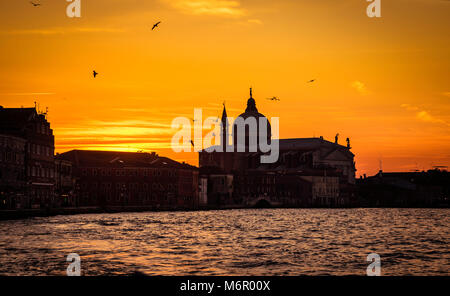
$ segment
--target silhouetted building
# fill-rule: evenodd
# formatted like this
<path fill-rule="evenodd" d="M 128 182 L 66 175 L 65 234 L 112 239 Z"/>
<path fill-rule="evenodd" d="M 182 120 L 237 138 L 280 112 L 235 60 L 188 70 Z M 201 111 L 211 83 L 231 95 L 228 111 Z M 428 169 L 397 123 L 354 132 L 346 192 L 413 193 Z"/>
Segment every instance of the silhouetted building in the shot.
<path fill-rule="evenodd" d="M 357 180 L 359 200 L 360 206 L 387 207 L 436 207 L 449 206 L 450 198 L 450 173 L 446 171 L 434 170 L 430 170 L 426 172 L 382 172 L 370 177 L 362 177 Z"/>
<path fill-rule="evenodd" d="M 55 158 L 55 205 L 59 207 L 71 207 L 76 206 L 75 185 L 75 179 L 73 175 L 72 162 L 64 159 L 60 159 L 59 154 Z"/>
<path fill-rule="evenodd" d="M 346 146 L 339 145 L 337 135 L 334 144 L 321 138 L 271 139 L 271 125 L 265 116 L 257 111 L 255 100 L 250 92 L 246 110 L 234 121 L 232 135 L 233 143 L 229 143 L 228 120 L 225 105 L 222 114 L 222 133 L 221 140 L 222 152 L 209 152 L 214 146 L 199 152 L 199 165 L 203 179 L 208 179 L 207 186 L 202 185 L 202 190 L 207 190 L 208 204 L 214 202 L 222 205 L 227 202 L 234 204 L 252 205 L 262 200 L 272 205 L 321 206 L 347 206 L 354 205 L 356 201 L 355 188 L 355 168 L 354 155 L 351 151 L 349 138 Z M 260 128 L 267 129 L 265 142 L 274 144 L 278 143 L 279 151 L 278 161 L 274 163 L 262 163 L 260 157 L 264 154 L 258 149 L 251 149 L 252 132 L 257 134 L 252 136 L 259 145 Z M 234 186 L 229 187 L 232 191 L 233 198 L 226 200 L 217 201 L 217 196 L 222 196 L 212 186 L 219 175 L 224 180 L 232 176 Z M 245 147 L 244 152 L 239 152 L 237 142 L 239 135 L 244 132 L 245 143 L 240 144 Z M 217 168 L 222 174 L 203 172 L 203 168 Z M 250 124 L 241 125 L 243 121 L 251 122 L 252 117 L 256 125 L 256 129 L 249 129 Z M 267 126 L 260 126 L 260 118 L 262 123 L 266 122 Z"/>
<path fill-rule="evenodd" d="M 54 166 L 54 139 L 53 132 L 46 118 L 46 114 L 41 112 L 39 114 L 35 108 L 6 108 L 0 107 L 0 134 L 21 138 L 25 140 L 25 154 L 24 163 L 26 187 L 25 194 L 28 200 L 25 203 L 21 202 L 21 206 L 27 207 L 38 208 L 50 207 L 54 201 L 54 185 L 55 181 Z"/>
<path fill-rule="evenodd" d="M 73 164 L 73 173 L 75 181 L 76 206 L 126 207 L 151 207 L 157 209 L 194 208 L 198 206 L 198 169 L 185 163 L 180 163 L 165 157 L 161 157 L 154 153 L 139 153 L 100 151 L 73 150 L 59 155 L 58 159 L 69 161 Z"/>
<path fill-rule="evenodd" d="M 229 173 L 225 173 L 221 168 L 217 167 L 201 167 L 200 170 L 200 181 L 199 185 L 200 191 L 200 204 L 204 206 L 212 206 L 212 207 L 224 205 L 229 205 L 238 204 L 233 198 L 234 175 Z"/>
<path fill-rule="evenodd" d="M 25 153 L 26 141 L 21 138 L 8 135 L 4 135 L 0 134 L 0 209 L 14 209 L 24 207 L 26 206 L 25 192 L 26 190 L 25 165 Z"/>

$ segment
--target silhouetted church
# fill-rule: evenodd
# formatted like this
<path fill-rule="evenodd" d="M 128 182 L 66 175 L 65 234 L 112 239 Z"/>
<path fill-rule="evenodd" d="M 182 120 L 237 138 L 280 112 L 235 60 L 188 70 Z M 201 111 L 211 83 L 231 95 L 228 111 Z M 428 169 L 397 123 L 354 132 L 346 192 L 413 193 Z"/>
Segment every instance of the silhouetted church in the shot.
<path fill-rule="evenodd" d="M 279 159 L 274 163 L 261 163 L 260 158 L 263 153 L 258 149 L 254 152 L 250 148 L 251 129 L 245 124 L 245 146 L 244 152 L 237 152 L 238 120 L 245 120 L 251 117 L 255 118 L 257 123 L 256 138 L 259 144 L 259 130 L 265 126 L 260 126 L 259 118 L 267 118 L 258 111 L 251 89 L 245 112 L 240 115 L 233 124 L 231 137 L 234 141 L 230 144 L 229 124 L 226 107 L 223 108 L 221 124 L 222 129 L 221 144 L 224 152 L 208 152 L 204 150 L 199 153 L 199 163 L 201 178 L 200 186 L 203 203 L 211 205 L 241 205 L 252 206 L 260 203 L 275 206 L 348 206 L 352 204 L 354 195 L 355 171 L 354 155 L 351 151 L 349 138 L 346 146 L 339 145 L 337 135 L 334 143 L 320 138 L 271 139 L 271 124 L 267 121 L 267 142 L 278 141 L 279 147 Z"/>

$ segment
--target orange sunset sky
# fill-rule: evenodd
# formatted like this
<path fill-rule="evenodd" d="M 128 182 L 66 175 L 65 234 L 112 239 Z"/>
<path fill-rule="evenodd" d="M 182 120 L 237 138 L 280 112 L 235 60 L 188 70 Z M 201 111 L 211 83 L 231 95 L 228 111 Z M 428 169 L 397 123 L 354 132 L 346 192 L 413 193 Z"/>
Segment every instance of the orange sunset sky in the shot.
<path fill-rule="evenodd" d="M 93 149 L 154 152 L 197 165 L 198 157 L 196 153 L 175 154 L 170 148 L 170 141 L 175 131 L 171 129 L 171 121 L 178 116 L 193 117 L 194 108 L 203 108 L 203 116 L 220 116 L 225 100 L 229 116 L 235 117 L 245 110 L 250 85 L 259 111 L 267 116 L 280 118 L 280 138 L 323 136 L 332 142 L 339 132 L 341 145 L 349 137 L 356 157 L 357 175 L 377 173 L 381 162 L 384 171 L 404 171 L 428 169 L 436 165 L 450 166 L 450 0 L 382 0 L 382 18 L 367 18 L 366 0 L 82 0 L 82 18 L 67 18 L 65 0 L 35 0 L 43 5 L 35 8 L 26 0 L 0 0 L 0 105 L 7 107 L 33 107 L 36 100 L 42 109 L 49 108 L 48 118 L 54 131 L 57 152 L 79 149 Z M 157 21 L 163 22 L 153 32 L 150 27 Z M 273 102 L 266 99 L 275 95 L 281 102 Z M 100 73 L 94 80 L 91 73 L 94 69 Z M 314 78 L 315 83 L 305 83 Z"/>

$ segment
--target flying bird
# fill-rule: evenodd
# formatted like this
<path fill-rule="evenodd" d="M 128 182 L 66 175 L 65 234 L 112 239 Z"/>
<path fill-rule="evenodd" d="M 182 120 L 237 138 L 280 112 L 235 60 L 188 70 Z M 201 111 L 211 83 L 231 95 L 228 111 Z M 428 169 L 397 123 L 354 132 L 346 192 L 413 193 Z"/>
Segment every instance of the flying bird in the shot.
<path fill-rule="evenodd" d="M 281 100 L 276 97 L 271 97 L 273 98 L 267 98 L 268 100 L 275 101 L 279 101 Z"/>
<path fill-rule="evenodd" d="M 31 1 L 29 2 L 35 7 L 37 7 L 41 5 L 40 3 L 36 3 Z"/>
<path fill-rule="evenodd" d="M 95 79 L 98 74 L 94 69 L 93 74 L 93 76 Z"/>
<path fill-rule="evenodd" d="M 309 81 L 306 83 L 311 83 L 315 82 L 315 79 L 313 79 Z"/>
<path fill-rule="evenodd" d="M 162 22 L 160 21 L 156 23 L 155 23 L 152 28 L 153 31 L 157 26 L 158 28 L 158 25 Z"/>

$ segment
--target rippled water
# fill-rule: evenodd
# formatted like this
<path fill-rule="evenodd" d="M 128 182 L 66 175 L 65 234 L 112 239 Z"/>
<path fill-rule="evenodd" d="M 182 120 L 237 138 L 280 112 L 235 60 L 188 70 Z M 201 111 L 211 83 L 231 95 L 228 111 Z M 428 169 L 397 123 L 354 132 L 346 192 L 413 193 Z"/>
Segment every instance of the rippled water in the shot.
<path fill-rule="evenodd" d="M 251 210 L 208 211 L 202 212 L 163 212 L 77 215 L 0 222 L 0 275 L 64 275 L 67 267 L 66 256 L 71 253 L 78 253 L 81 257 L 82 275 L 119 275 L 139 272 L 151 275 L 365 275 L 367 265 L 366 258 L 369 253 L 375 252 L 381 256 L 382 275 L 450 275 L 449 230 L 449 209 L 257 209 Z"/>

